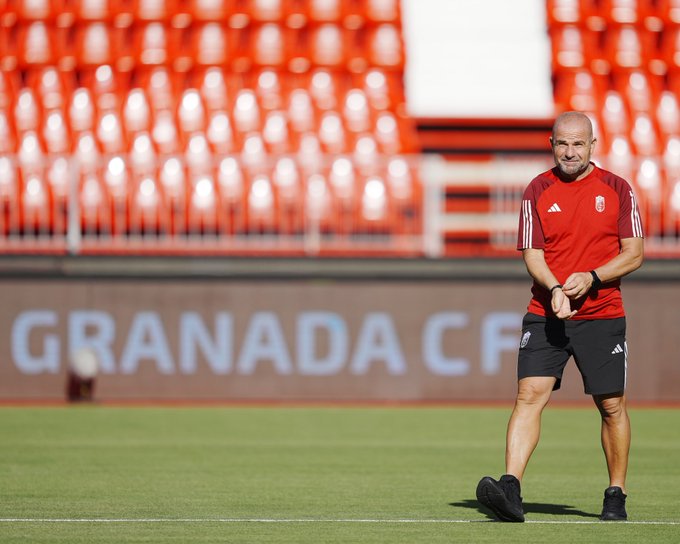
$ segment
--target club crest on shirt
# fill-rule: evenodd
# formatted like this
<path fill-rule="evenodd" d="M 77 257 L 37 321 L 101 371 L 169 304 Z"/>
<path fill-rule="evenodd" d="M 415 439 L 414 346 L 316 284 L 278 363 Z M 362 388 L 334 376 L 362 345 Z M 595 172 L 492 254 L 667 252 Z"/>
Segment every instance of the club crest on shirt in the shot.
<path fill-rule="evenodd" d="M 523 334 L 520 345 L 520 349 L 525 348 L 528 343 L 532 332 L 528 331 Z"/>
<path fill-rule="evenodd" d="M 599 195 L 595 197 L 595 207 L 596 211 L 601 213 L 604 212 L 605 208 L 605 200 L 604 196 Z"/>

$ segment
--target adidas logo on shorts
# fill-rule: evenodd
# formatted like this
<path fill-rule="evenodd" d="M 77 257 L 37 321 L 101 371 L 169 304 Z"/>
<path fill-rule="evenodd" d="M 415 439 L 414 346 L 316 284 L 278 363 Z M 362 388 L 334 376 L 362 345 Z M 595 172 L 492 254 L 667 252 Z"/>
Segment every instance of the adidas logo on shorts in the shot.
<path fill-rule="evenodd" d="M 624 351 L 620 344 L 617 344 L 613 351 L 610 353 L 615 354 L 621 353 Z"/>

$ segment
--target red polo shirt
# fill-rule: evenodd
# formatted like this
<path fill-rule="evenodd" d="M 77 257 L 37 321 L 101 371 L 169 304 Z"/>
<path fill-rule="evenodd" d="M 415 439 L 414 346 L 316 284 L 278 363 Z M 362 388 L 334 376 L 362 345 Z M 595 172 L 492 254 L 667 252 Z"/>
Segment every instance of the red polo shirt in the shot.
<path fill-rule="evenodd" d="M 524 193 L 520 215 L 517 249 L 521 250 L 530 248 L 543 249 L 546 263 L 560 283 L 564 283 L 569 275 L 575 272 L 589 271 L 609 261 L 620 252 L 620 239 L 644 236 L 639 211 L 633 191 L 626 181 L 612 173 L 593 165 L 593 171 L 583 179 L 570 182 L 561 181 L 553 169 L 539 175 L 529 184 Z M 598 291 L 592 291 L 580 299 L 571 301 L 571 307 L 579 312 L 571 319 L 606 319 L 624 316 L 619 280 L 605 284 Z M 547 290 L 534 282 L 528 311 L 535 314 L 552 317 L 551 296 Z"/>

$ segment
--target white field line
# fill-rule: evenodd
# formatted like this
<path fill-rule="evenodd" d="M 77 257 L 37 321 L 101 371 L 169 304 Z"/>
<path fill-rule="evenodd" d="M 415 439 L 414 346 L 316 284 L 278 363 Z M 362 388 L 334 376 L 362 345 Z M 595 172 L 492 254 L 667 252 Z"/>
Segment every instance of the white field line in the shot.
<path fill-rule="evenodd" d="M 442 519 L 307 519 L 243 518 L 112 518 L 108 519 L 104 518 L 0 518 L 0 523 L 65 523 L 99 524 L 116 523 L 122 524 L 129 523 L 228 523 L 233 524 L 246 523 L 301 524 L 306 523 L 345 524 L 349 523 L 360 524 L 450 524 L 473 523 L 496 523 L 492 520 Z M 596 520 L 529 520 L 524 523 L 533 524 L 554 524 L 561 525 L 565 524 L 592 525 L 645 525 L 680 526 L 680 521 L 632 521 L 609 523 Z"/>

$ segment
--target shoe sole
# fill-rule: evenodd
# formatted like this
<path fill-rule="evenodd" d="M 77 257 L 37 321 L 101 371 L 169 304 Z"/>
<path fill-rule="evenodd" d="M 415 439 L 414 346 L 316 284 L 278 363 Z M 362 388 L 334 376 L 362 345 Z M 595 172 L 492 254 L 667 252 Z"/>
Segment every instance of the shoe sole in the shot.
<path fill-rule="evenodd" d="M 627 521 L 627 517 L 628 516 L 624 517 L 614 514 L 605 514 L 607 515 L 602 515 L 599 519 L 602 521 Z"/>
<path fill-rule="evenodd" d="M 524 522 L 525 519 L 523 515 L 514 514 L 507 509 L 508 504 L 504 494 L 495 481 L 489 477 L 484 477 L 477 486 L 476 495 L 479 502 L 493 513 L 495 517 L 501 521 L 508 522 Z"/>

